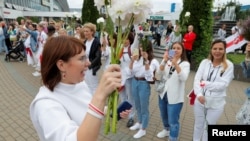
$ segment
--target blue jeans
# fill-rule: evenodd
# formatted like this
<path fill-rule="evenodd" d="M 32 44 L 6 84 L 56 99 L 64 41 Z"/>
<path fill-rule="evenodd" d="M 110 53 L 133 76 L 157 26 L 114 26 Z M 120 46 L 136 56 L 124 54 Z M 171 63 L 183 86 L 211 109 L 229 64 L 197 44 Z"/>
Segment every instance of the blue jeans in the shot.
<path fill-rule="evenodd" d="M 183 103 L 171 104 L 168 103 L 167 93 L 166 92 L 162 100 L 159 95 L 159 107 L 161 115 L 161 120 L 162 118 L 163 125 L 165 129 L 170 131 L 170 135 L 169 137 L 170 141 L 176 141 L 178 140 L 180 125 L 179 121 L 180 115 L 181 109 L 182 111 Z"/>
<path fill-rule="evenodd" d="M 138 121 L 138 122 L 142 124 L 142 129 L 146 129 L 148 125 L 149 119 L 149 102 L 150 94 L 151 90 L 150 85 L 147 81 L 143 80 L 136 80 L 134 77 L 132 80 L 132 94 L 134 98 L 136 111 L 137 111 Z"/>
<path fill-rule="evenodd" d="M 125 85 L 124 90 L 121 91 L 119 95 L 120 99 L 121 102 L 126 101 L 128 101 L 132 106 L 133 107 L 132 110 L 129 115 L 129 119 L 134 118 L 135 112 L 136 111 L 135 108 L 135 104 L 134 99 L 132 95 L 132 86 L 131 88 L 132 82 L 132 78 L 128 78 L 125 82 Z"/>

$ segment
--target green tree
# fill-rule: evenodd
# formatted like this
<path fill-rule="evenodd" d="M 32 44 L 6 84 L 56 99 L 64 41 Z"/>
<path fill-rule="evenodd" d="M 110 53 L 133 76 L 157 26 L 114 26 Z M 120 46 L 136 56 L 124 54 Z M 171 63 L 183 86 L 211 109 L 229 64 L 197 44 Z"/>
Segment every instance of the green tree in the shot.
<path fill-rule="evenodd" d="M 212 41 L 213 33 L 212 34 L 213 28 L 213 17 L 212 12 L 213 4 L 213 0 L 200 0 L 196 1 L 192 0 L 183 0 L 183 9 L 180 15 L 180 16 L 179 20 L 181 25 L 183 24 L 183 20 L 186 12 L 190 12 L 191 14 L 186 26 L 190 25 L 190 24 L 194 26 L 194 32 L 195 32 L 197 36 L 193 47 L 192 56 L 192 61 L 191 68 L 193 69 L 197 69 L 201 61 L 208 56 L 210 45 Z"/>
<path fill-rule="evenodd" d="M 94 24 L 97 24 L 96 20 L 99 18 L 99 11 L 98 11 L 96 6 L 94 6 L 94 0 L 84 0 L 83 4 L 82 13 L 82 18 L 81 16 L 82 22 L 83 24 L 87 22 L 90 22 Z"/>
<path fill-rule="evenodd" d="M 16 19 L 19 24 L 21 24 L 21 20 L 26 18 L 22 17 L 17 17 L 17 19 Z"/>

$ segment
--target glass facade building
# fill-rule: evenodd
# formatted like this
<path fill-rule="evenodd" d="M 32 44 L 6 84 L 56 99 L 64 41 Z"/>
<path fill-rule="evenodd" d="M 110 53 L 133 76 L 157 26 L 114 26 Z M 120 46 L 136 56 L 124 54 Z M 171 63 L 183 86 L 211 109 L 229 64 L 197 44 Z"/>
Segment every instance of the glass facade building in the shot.
<path fill-rule="evenodd" d="M 6 8 L 23 11 L 47 11 L 64 12 L 69 12 L 69 7 L 67 1 L 68 0 L 4 0 L 4 7 Z"/>

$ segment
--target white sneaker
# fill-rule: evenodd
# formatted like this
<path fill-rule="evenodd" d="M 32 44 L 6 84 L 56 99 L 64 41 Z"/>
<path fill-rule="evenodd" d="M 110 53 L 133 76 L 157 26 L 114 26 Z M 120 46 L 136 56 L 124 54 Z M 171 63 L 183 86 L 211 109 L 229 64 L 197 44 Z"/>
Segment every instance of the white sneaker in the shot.
<path fill-rule="evenodd" d="M 40 71 L 41 70 L 40 67 L 36 66 L 38 67 L 35 67 L 36 72 L 37 71 Z"/>
<path fill-rule="evenodd" d="M 37 71 L 31 74 L 36 77 L 41 76 L 41 73 Z"/>
<path fill-rule="evenodd" d="M 169 131 L 165 129 L 162 130 L 162 131 L 157 134 L 158 139 L 159 138 L 163 138 L 169 136 Z"/>
<path fill-rule="evenodd" d="M 137 123 L 130 127 L 129 129 L 132 130 L 136 130 L 141 128 L 141 124 L 137 122 Z"/>
<path fill-rule="evenodd" d="M 140 129 L 133 137 L 137 139 L 142 137 L 142 136 L 146 135 L 146 130 L 144 130 Z"/>
<path fill-rule="evenodd" d="M 35 64 L 33 65 L 31 66 L 35 68 L 38 66 Z"/>

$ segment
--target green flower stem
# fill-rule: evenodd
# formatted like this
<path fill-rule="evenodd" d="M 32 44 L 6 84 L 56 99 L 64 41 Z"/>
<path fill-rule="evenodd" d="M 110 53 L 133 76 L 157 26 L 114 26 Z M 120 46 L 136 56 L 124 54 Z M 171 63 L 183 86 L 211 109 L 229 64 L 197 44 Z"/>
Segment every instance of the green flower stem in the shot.
<path fill-rule="evenodd" d="M 124 33 L 122 32 L 122 28 L 121 26 L 118 26 L 118 30 L 117 39 L 114 39 L 113 38 L 113 33 L 115 32 L 109 31 L 108 32 L 111 36 L 110 35 L 111 47 L 111 64 L 116 64 L 119 62 L 123 44 L 124 40 L 126 40 L 130 32 L 130 27 L 133 23 L 134 19 L 134 15 L 132 15 L 132 17 L 129 22 L 127 28 L 126 28 Z M 112 133 L 116 133 L 117 129 L 117 118 L 119 113 L 117 113 L 118 102 L 119 96 L 118 90 L 116 90 L 112 92 L 112 93 L 108 98 L 108 107 L 106 115 L 105 126 L 105 134 L 107 135 L 110 131 L 110 126 L 111 128 Z M 113 24 L 110 17 L 109 16 L 107 26 L 109 26 L 109 24 Z M 110 116 L 112 112 L 112 123 L 110 124 L 111 121 Z M 119 25 L 120 25 L 121 20 L 119 17 Z M 115 40 L 116 40 L 116 42 L 114 41 Z M 115 42 L 116 44 L 114 44 Z"/>
<path fill-rule="evenodd" d="M 112 114 L 113 114 L 112 118 L 113 116 L 112 121 L 112 133 L 116 133 L 117 129 L 117 119 L 118 115 L 116 115 L 120 113 L 117 113 L 117 108 L 119 95 L 118 94 L 118 90 L 115 90 L 112 95 L 113 95 L 113 107 Z"/>
<path fill-rule="evenodd" d="M 109 107 L 112 107 L 112 98 L 113 100 L 112 96 L 109 96 L 108 99 L 108 108 L 106 114 L 105 127 L 104 131 L 106 135 L 110 132 L 110 118 L 111 108 Z"/>

